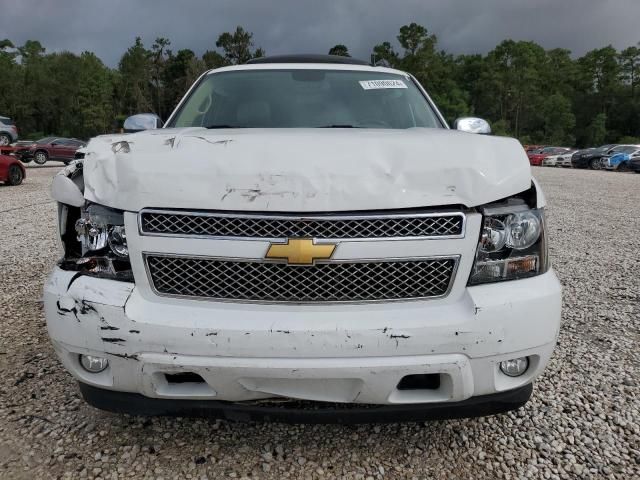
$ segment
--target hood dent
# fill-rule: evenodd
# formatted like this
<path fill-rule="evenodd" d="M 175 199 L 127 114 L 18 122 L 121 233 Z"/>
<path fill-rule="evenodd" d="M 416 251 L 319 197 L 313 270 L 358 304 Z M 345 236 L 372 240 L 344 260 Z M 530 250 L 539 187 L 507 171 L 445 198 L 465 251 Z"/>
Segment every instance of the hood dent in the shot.
<path fill-rule="evenodd" d="M 395 131 L 364 131 L 270 130 L 213 131 L 191 129 L 148 132 L 124 136 L 98 137 L 90 141 L 84 167 L 86 200 L 124 210 L 137 211 L 145 207 L 253 211 L 307 212 L 377 210 L 460 204 L 471 207 L 524 191 L 531 186 L 531 173 L 527 158 L 520 144 L 512 139 L 482 136 L 446 130 L 418 129 Z M 130 153 L 112 152 L 111 144 L 126 140 L 132 145 Z"/>

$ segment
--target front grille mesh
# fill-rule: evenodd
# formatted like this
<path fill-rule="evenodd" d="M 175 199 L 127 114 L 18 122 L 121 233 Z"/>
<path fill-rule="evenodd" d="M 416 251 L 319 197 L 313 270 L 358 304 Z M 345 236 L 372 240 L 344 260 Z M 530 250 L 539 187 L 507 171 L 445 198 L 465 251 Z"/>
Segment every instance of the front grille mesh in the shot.
<path fill-rule="evenodd" d="M 364 301 L 412 299 L 442 296 L 447 293 L 456 265 L 456 259 L 452 258 L 402 261 L 349 263 L 333 262 L 304 267 L 275 263 L 150 255 L 146 257 L 148 271 L 156 293 L 163 295 L 242 301 L 290 302 Z"/>
<path fill-rule="evenodd" d="M 197 235 L 225 237 L 276 238 L 303 237 L 329 239 L 411 237 L 437 237 L 462 235 L 464 218 L 463 213 L 445 214 L 434 216 L 373 216 L 366 218 L 278 218 L 259 216 L 239 216 L 149 212 L 142 212 L 141 227 L 143 233 L 178 235 Z"/>

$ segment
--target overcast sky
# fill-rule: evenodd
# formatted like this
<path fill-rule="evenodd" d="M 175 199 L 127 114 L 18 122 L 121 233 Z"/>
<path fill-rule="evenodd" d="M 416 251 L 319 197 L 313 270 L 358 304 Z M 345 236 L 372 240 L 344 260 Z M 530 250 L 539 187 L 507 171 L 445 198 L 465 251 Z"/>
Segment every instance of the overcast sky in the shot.
<path fill-rule="evenodd" d="M 367 60 L 374 44 L 384 41 L 394 42 L 400 26 L 413 22 L 421 23 L 438 36 L 440 47 L 452 53 L 485 53 L 505 38 L 536 41 L 546 48 L 562 47 L 572 50 L 575 56 L 609 44 L 620 49 L 640 42 L 640 0 L 270 0 L 0 0 L 0 39 L 6 37 L 18 45 L 29 39 L 37 39 L 50 51 L 68 50 L 78 53 L 85 50 L 94 51 L 108 66 L 115 66 L 123 53 L 139 35 L 148 47 L 159 36 L 170 38 L 173 51 L 187 47 L 199 54 L 214 47 L 219 33 L 234 30 L 237 24 L 254 33 L 255 44 L 264 48 L 268 54 L 299 53 L 325 53 L 336 43 L 345 43 L 353 55 Z"/>

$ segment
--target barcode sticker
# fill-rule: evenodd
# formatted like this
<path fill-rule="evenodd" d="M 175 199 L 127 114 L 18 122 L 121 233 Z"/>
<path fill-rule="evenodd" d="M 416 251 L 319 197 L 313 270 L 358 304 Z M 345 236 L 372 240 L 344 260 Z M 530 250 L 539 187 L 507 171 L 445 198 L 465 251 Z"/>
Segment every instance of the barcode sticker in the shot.
<path fill-rule="evenodd" d="M 378 89 L 406 89 L 407 85 L 401 80 L 397 80 L 375 80 L 361 81 L 359 82 L 363 89 L 367 90 Z"/>

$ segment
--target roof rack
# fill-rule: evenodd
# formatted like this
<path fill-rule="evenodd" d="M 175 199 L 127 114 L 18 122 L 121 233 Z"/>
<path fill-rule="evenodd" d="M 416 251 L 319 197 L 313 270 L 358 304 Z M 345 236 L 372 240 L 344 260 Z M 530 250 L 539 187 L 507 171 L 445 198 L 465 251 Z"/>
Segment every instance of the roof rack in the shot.
<path fill-rule="evenodd" d="M 355 58 L 333 55 L 309 54 L 293 54 L 291 55 L 280 55 L 256 58 L 247 61 L 246 64 L 258 64 L 281 63 L 319 63 L 340 64 L 363 65 L 370 65 L 369 63 Z"/>

